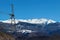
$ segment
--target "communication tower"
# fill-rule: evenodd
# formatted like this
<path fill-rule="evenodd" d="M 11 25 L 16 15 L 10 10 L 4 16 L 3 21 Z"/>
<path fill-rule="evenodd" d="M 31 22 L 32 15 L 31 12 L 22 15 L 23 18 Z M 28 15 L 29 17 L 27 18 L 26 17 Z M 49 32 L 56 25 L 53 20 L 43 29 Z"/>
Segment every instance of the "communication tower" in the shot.
<path fill-rule="evenodd" d="M 8 15 L 10 15 L 11 23 L 11 24 L 15 24 L 15 19 L 14 10 L 14 6 L 15 5 L 11 4 L 11 14 Z"/>

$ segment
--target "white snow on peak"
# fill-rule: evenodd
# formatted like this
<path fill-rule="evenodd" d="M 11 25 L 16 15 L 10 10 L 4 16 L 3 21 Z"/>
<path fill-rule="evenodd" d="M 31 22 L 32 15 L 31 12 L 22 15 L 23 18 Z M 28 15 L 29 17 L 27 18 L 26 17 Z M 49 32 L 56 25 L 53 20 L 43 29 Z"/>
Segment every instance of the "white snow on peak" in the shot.
<path fill-rule="evenodd" d="M 26 20 L 22 19 L 15 19 L 15 21 L 17 24 L 20 20 L 20 22 L 24 22 L 36 24 L 46 24 L 47 22 L 47 24 L 51 23 L 55 23 L 56 21 L 49 19 L 42 18 L 40 19 L 30 19 Z M 2 21 L 2 22 L 7 23 L 11 23 L 11 22 L 10 18 L 9 20 Z"/>
<path fill-rule="evenodd" d="M 11 23 L 11 19 L 6 20 L 2 21 L 4 23 Z M 18 20 L 15 20 L 15 23 L 19 23 L 18 22 Z M 13 23 L 14 25 L 14 22 L 12 22 Z"/>

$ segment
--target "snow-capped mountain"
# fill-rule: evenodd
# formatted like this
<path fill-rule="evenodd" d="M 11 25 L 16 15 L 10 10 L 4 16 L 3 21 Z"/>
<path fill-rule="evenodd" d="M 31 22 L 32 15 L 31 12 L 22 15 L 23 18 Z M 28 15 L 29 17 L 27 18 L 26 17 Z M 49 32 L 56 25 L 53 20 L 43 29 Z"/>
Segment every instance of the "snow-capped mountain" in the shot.
<path fill-rule="evenodd" d="M 44 24 L 55 23 L 56 21 L 49 19 L 42 18 L 40 19 L 30 19 L 26 20 L 20 19 L 15 19 L 16 23 L 20 22 L 18 21 L 25 22 L 35 24 Z M 11 23 L 11 22 L 10 18 L 9 20 L 5 20 L 1 22 L 7 23 Z"/>
<path fill-rule="evenodd" d="M 29 20 L 17 19 L 15 20 L 16 22 L 17 23 L 13 25 L 9 24 L 11 23 L 11 20 L 0 21 L 0 30 L 2 30 L 2 31 L 11 33 L 12 31 L 12 33 L 15 32 L 28 33 L 33 33 L 31 32 L 37 33 L 41 33 L 38 35 L 42 34 L 40 35 L 50 35 L 48 34 L 56 32 L 60 33 L 58 30 L 60 30 L 60 22 L 57 22 L 53 20 L 49 19 L 45 19 L 41 18 L 43 19 L 27 19 Z M 17 33 L 17 35 L 18 35 L 18 34 Z M 37 34 L 36 33 L 36 35 L 37 35 Z"/>

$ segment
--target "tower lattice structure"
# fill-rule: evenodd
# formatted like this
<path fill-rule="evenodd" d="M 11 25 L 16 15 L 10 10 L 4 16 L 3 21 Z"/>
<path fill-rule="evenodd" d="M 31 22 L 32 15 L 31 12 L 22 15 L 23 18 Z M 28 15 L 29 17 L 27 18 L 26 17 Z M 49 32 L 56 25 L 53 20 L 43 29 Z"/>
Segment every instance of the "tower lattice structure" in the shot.
<path fill-rule="evenodd" d="M 15 5 L 11 4 L 11 10 L 12 10 L 10 15 L 11 23 L 11 24 L 15 24 L 15 19 L 14 10 L 14 6 Z"/>

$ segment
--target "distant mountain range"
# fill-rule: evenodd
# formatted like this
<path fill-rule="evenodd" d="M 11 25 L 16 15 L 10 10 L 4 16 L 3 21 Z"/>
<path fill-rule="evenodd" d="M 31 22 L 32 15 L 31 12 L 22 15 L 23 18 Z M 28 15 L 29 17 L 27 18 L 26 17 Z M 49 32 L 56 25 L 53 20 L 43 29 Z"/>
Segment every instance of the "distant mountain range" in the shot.
<path fill-rule="evenodd" d="M 16 20 L 16 24 L 12 23 L 15 25 L 11 25 L 11 21 L 10 23 L 11 20 L 0 21 L 0 30 L 3 32 L 10 33 L 14 33 L 12 34 L 19 33 L 17 34 L 21 33 L 24 34 L 28 33 L 32 34 L 35 33 L 35 35 L 48 36 L 50 36 L 54 34 L 59 34 L 60 36 L 60 22 L 57 22 L 50 19 L 45 19 L 41 18 L 43 19 L 31 19 L 25 20 L 19 19 L 17 20 L 16 18 L 15 22 Z"/>
<path fill-rule="evenodd" d="M 47 24 L 51 23 L 55 23 L 56 21 L 49 19 L 42 18 L 40 19 L 26 19 L 28 20 L 20 19 L 15 19 L 16 23 L 21 22 L 19 21 L 24 22 L 35 24 L 43 24 L 47 23 Z M 1 22 L 6 23 L 11 23 L 11 22 L 10 18 L 9 20 L 3 20 L 5 21 L 1 20 L 0 19 Z"/>

